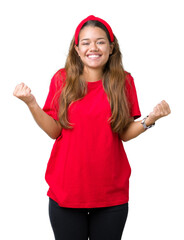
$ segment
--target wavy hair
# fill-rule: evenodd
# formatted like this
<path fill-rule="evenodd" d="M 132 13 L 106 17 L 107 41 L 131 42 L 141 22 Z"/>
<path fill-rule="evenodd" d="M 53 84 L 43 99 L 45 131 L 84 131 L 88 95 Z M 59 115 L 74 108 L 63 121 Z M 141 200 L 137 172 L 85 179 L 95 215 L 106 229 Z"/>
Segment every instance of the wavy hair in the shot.
<path fill-rule="evenodd" d="M 110 54 L 109 58 L 103 70 L 103 76 L 102 80 L 104 91 L 106 92 L 111 109 L 112 116 L 107 120 L 110 122 L 111 126 L 113 132 L 117 133 L 121 136 L 123 130 L 131 120 L 130 115 L 130 108 L 129 103 L 127 99 L 125 88 L 125 82 L 126 72 L 124 70 L 122 62 L 122 54 L 121 54 L 117 38 L 116 38 L 114 34 L 114 46 L 112 54 Z M 63 88 L 59 97 L 59 121 L 62 127 L 68 129 L 73 128 L 68 120 L 67 113 L 68 108 L 72 102 L 76 101 L 84 97 L 87 93 L 87 82 L 79 78 L 82 75 L 84 66 L 82 62 L 75 49 L 75 38 L 73 37 L 69 48 L 69 52 L 65 63 L 66 77 L 64 81 L 65 86 Z M 91 26 L 98 27 L 102 29 L 106 32 L 110 45 L 110 37 L 107 29 L 101 22 L 97 21 L 87 21 L 81 29 L 87 26 Z"/>

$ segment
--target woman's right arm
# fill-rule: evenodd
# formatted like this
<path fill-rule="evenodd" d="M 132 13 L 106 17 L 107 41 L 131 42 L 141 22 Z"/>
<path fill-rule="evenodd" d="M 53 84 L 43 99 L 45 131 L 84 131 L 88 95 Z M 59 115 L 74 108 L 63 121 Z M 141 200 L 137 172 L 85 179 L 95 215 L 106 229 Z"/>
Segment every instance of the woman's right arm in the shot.
<path fill-rule="evenodd" d="M 29 87 L 28 87 L 23 83 L 16 85 L 13 95 L 15 96 L 21 100 L 25 102 L 33 116 L 36 122 L 42 130 L 46 132 L 52 139 L 56 139 L 61 133 L 62 128 L 59 122 L 60 121 L 57 121 L 50 116 L 41 109 L 36 101 L 35 97 L 31 94 L 31 91 Z"/>

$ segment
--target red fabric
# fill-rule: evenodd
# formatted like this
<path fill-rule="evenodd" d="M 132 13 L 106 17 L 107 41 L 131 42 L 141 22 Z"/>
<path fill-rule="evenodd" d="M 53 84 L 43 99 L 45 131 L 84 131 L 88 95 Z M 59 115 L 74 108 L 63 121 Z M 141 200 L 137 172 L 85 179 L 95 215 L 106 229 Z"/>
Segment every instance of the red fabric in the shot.
<path fill-rule="evenodd" d="M 75 44 L 78 45 L 78 36 L 81 29 L 84 24 L 85 23 L 90 20 L 95 20 L 101 22 L 103 24 L 104 24 L 108 31 L 110 36 L 111 42 L 115 41 L 114 40 L 114 36 L 112 30 L 110 26 L 107 22 L 100 18 L 96 17 L 92 15 L 89 16 L 80 22 L 76 29 L 75 34 Z"/>
<path fill-rule="evenodd" d="M 74 208 L 91 208 L 113 206 L 128 202 L 129 198 L 129 178 L 131 173 L 131 169 L 124 149 L 122 141 L 117 134 L 112 132 L 108 119 L 111 115 L 111 111 L 107 96 L 103 88 L 102 80 L 94 82 L 87 82 L 88 86 L 88 92 L 85 97 L 71 104 L 68 110 L 68 121 L 73 124 L 74 128 L 70 130 L 63 128 L 61 134 L 56 140 L 53 146 L 45 175 L 49 188 L 47 195 L 58 203 L 60 206 Z M 52 117 L 57 120 L 57 115 L 58 107 L 51 104 L 55 92 L 61 84 L 62 75 L 65 78 L 65 69 L 60 69 L 53 77 L 51 81 L 49 93 L 44 106 L 43 110 Z M 137 98 L 133 77 L 128 73 L 126 84 L 126 93 L 131 103 L 131 116 L 137 118 L 141 116 Z"/>

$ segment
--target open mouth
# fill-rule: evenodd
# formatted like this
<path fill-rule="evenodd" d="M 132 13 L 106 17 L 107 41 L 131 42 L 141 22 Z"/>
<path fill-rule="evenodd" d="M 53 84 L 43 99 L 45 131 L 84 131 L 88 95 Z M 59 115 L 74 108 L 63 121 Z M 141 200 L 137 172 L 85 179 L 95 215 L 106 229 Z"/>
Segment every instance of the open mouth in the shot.
<path fill-rule="evenodd" d="M 92 55 L 88 55 L 86 56 L 90 59 L 98 59 L 102 56 L 98 54 L 90 54 Z"/>

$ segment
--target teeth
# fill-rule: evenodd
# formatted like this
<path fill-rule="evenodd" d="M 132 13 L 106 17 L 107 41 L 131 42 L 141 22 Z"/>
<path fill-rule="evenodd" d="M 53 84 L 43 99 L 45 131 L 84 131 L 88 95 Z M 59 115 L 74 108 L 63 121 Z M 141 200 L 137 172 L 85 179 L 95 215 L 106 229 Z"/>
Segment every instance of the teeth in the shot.
<path fill-rule="evenodd" d="M 88 55 L 89 58 L 96 58 L 100 56 L 101 55 Z"/>

